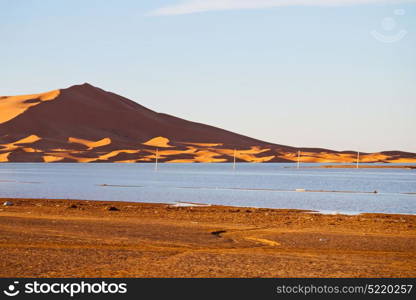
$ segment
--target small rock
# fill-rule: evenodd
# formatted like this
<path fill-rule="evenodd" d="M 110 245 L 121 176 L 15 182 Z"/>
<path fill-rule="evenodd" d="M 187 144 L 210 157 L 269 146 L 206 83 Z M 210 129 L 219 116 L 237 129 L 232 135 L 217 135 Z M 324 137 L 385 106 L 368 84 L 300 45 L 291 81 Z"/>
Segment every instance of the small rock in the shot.
<path fill-rule="evenodd" d="M 76 206 L 78 205 L 73 204 L 69 206 L 68 207 L 68 208 L 73 209 L 79 208 Z"/>
<path fill-rule="evenodd" d="M 111 206 L 106 208 L 108 209 L 106 210 L 111 211 L 119 211 L 119 209 L 113 206 Z"/>
<path fill-rule="evenodd" d="M 9 201 L 5 201 L 3 204 L 3 206 L 12 206 L 15 204 L 13 202 Z"/>
<path fill-rule="evenodd" d="M 215 231 L 211 232 L 211 234 L 219 237 L 223 237 L 220 235 L 227 232 L 224 230 L 217 230 L 219 231 Z"/>

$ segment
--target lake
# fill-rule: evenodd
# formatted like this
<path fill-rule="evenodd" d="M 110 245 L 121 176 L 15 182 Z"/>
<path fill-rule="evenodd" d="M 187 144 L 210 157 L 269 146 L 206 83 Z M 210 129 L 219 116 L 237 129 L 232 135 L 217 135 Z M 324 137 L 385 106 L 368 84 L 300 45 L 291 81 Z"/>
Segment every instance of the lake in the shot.
<path fill-rule="evenodd" d="M 229 163 L 214 164 L 159 164 L 156 172 L 154 164 L 84 164 L 58 163 L 54 164 L 32 163 L 2 163 L 0 167 L 0 197 L 21 198 L 46 198 L 125 201 L 157 203 L 172 203 L 187 202 L 252 207 L 308 209 L 328 213 L 336 212 L 350 214 L 365 212 L 416 214 L 416 193 L 416 173 L 416 169 L 340 169 L 306 168 L 296 169 L 294 163 L 276 163 L 260 164 L 238 163 L 235 170 Z M 318 166 L 323 164 L 306 164 L 310 166 Z"/>

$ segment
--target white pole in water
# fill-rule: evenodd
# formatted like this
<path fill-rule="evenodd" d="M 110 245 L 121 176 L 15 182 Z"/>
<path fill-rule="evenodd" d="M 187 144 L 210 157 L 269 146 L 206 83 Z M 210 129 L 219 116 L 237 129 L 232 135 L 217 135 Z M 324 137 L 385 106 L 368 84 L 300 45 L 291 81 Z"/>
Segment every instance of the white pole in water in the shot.
<path fill-rule="evenodd" d="M 357 168 L 359 168 L 359 162 L 360 156 L 360 152 L 357 152 L 356 169 Z"/>
<path fill-rule="evenodd" d="M 237 169 L 236 168 L 236 149 L 234 149 L 233 164 L 233 170 Z"/>
<path fill-rule="evenodd" d="M 300 150 L 298 150 L 297 166 L 297 169 L 299 169 L 300 163 Z"/>
<path fill-rule="evenodd" d="M 158 148 L 156 148 L 156 152 L 155 165 L 155 171 L 159 170 L 158 169 Z"/>

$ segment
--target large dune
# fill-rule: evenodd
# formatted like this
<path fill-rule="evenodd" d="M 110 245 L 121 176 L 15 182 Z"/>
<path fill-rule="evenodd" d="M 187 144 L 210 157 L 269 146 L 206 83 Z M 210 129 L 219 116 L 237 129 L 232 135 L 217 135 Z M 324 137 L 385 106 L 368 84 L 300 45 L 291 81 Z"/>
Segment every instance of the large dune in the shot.
<path fill-rule="evenodd" d="M 288 162 L 297 161 L 297 150 L 301 151 L 300 162 L 356 162 L 356 153 L 352 151 L 339 152 L 326 149 L 297 148 L 265 142 L 215 127 L 189 121 L 165 114 L 155 112 L 131 100 L 88 84 L 84 84 L 46 93 L 29 95 L 0 97 L 0 162 L 153 162 L 157 157 L 160 162 L 232 162 L 235 156 L 236 162 Z M 361 153 L 360 158 L 361 162 L 416 162 L 416 154 L 397 151 L 376 153 Z"/>
<path fill-rule="evenodd" d="M 8 121 L 23 113 L 28 109 L 33 106 L 35 106 L 45 101 L 50 101 L 56 99 L 60 92 L 59 90 L 56 90 L 48 92 L 39 94 L 28 95 L 14 96 L 6 96 L 0 97 L 0 124 Z"/>

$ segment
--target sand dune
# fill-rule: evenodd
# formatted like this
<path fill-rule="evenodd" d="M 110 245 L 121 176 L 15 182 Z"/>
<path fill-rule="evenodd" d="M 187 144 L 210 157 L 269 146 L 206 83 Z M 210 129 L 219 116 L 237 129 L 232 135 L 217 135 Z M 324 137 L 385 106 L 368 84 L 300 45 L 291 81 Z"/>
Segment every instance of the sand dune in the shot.
<path fill-rule="evenodd" d="M 45 151 L 34 146 L 28 148 L 28 144 L 33 144 L 43 139 L 35 135 L 31 135 L 14 142 L 0 145 L 0 162 L 9 162 L 9 156 L 13 151 L 18 150 L 28 153 L 42 153 L 43 161 L 48 163 L 61 161 L 84 162 L 106 161 L 113 162 L 153 162 L 156 158 L 156 147 L 158 150 L 158 158 L 160 162 L 185 163 L 199 163 L 232 162 L 235 156 L 237 161 L 257 163 L 274 161 L 277 159 L 282 159 L 289 162 L 298 162 L 297 152 L 291 152 L 283 153 L 275 151 L 271 148 L 263 148 L 259 146 L 253 146 L 241 149 L 237 148 L 233 149 L 221 147 L 221 144 L 203 143 L 181 143 L 189 146 L 184 147 L 171 145 L 168 138 L 158 136 L 149 140 L 142 145 L 154 147 L 154 149 L 140 149 L 140 145 L 137 145 L 137 149 L 121 149 L 106 151 L 96 151 L 96 148 L 113 145 L 110 138 L 104 138 L 98 141 L 94 141 L 73 137 L 68 137 L 68 142 L 82 145 L 87 148 L 83 150 L 65 149 L 55 148 Z M 300 162 L 305 163 L 313 162 L 326 163 L 355 163 L 357 159 L 357 153 L 317 152 L 301 151 Z M 416 158 L 397 158 L 381 153 L 360 154 L 360 163 L 382 162 L 409 163 L 416 162 Z M 138 154 L 136 156 L 125 159 L 116 159 L 120 154 Z M 274 153 L 276 155 L 266 155 Z"/>
<path fill-rule="evenodd" d="M 69 144 L 70 143 L 76 143 L 84 145 L 88 147 L 88 151 L 89 150 L 99 147 L 111 144 L 111 139 L 109 138 L 104 138 L 96 142 L 78 138 L 70 137 L 68 139 Z"/>
<path fill-rule="evenodd" d="M 375 154 L 370 154 L 364 155 L 361 157 L 360 155 L 360 162 L 368 162 L 381 161 L 385 161 L 389 160 L 389 156 L 377 153 L 373 153 Z"/>
<path fill-rule="evenodd" d="M 202 147 L 214 147 L 221 146 L 224 144 L 220 143 L 191 143 L 183 142 L 182 144 L 195 146 Z"/>
<path fill-rule="evenodd" d="M 56 99 L 60 93 L 60 90 L 55 90 L 45 93 L 28 95 L 12 96 L 8 96 L 0 97 L 0 124 L 8 121 L 23 113 L 28 109 L 41 103 L 46 101 L 50 101 Z"/>
<path fill-rule="evenodd" d="M 355 162 L 356 160 L 356 154 L 350 154 L 332 153 L 322 152 L 318 153 L 310 152 L 301 152 L 300 158 L 300 162 L 317 162 L 321 163 L 332 162 Z M 294 162 L 297 161 L 297 153 L 288 153 L 281 156 L 283 157 Z"/>
<path fill-rule="evenodd" d="M 141 150 L 116 150 L 99 156 L 99 159 L 102 160 L 108 160 L 108 159 L 116 156 L 121 153 L 137 153 Z"/>
<path fill-rule="evenodd" d="M 183 154 L 188 154 L 193 155 L 193 158 L 179 159 L 175 159 L 169 160 L 166 162 L 172 162 L 176 163 L 183 162 L 197 162 L 202 163 L 223 162 L 228 161 L 231 157 L 232 161 L 234 157 L 234 149 L 204 147 L 196 147 L 188 146 L 186 150 L 175 150 L 159 151 L 159 158 L 162 159 L 169 158 L 169 156 Z M 258 147 L 252 147 L 249 149 L 236 150 L 236 158 L 242 161 L 251 162 L 263 162 L 268 161 L 274 158 L 276 156 L 257 157 L 256 155 L 269 151 L 271 149 L 262 149 Z M 204 145 L 204 146 L 213 144 L 198 144 L 199 146 Z M 216 147 L 221 144 L 215 144 Z M 154 156 L 149 156 L 150 158 L 154 158 Z M 194 143 L 185 143 L 188 144 L 196 144 Z"/>
<path fill-rule="evenodd" d="M 10 161 L 8 159 L 8 157 L 11 152 L 7 152 L 3 153 L 0 153 L 0 162 L 6 162 Z"/>
<path fill-rule="evenodd" d="M 301 162 L 320 162 L 343 163 L 356 161 L 356 152 L 339 152 L 326 149 L 300 149 L 293 147 L 265 142 L 219 128 L 178 118 L 173 116 L 153 111 L 131 100 L 88 84 L 84 84 L 45 93 L 20 96 L 0 97 L 0 156 L 2 162 L 58 162 L 151 162 L 156 159 L 155 150 L 159 149 L 159 162 L 232 162 L 235 154 L 237 162 L 297 162 L 297 150 L 302 150 Z M 375 153 L 361 153 L 360 162 L 416 162 L 416 154 L 397 151 Z"/>
<path fill-rule="evenodd" d="M 196 161 L 192 159 L 172 159 L 174 160 L 169 160 L 165 162 L 172 163 L 193 163 Z"/>
<path fill-rule="evenodd" d="M 342 163 L 356 163 L 357 159 L 357 153 L 340 153 L 318 152 L 320 153 L 312 152 L 307 152 L 303 151 L 301 153 L 299 161 L 306 163 L 331 163 L 335 162 Z M 396 159 L 384 154 L 380 153 L 376 153 L 362 154 L 361 152 L 359 159 L 360 163 L 386 162 L 395 163 L 409 163 L 416 162 L 416 158 L 411 158 L 409 157 Z M 297 153 L 286 153 L 279 156 L 281 157 L 294 162 L 297 162 Z"/>
<path fill-rule="evenodd" d="M 54 155 L 48 154 L 44 156 L 43 155 L 44 162 L 53 162 L 60 161 L 65 159 L 69 159 L 71 161 L 81 163 L 87 163 L 96 161 L 99 158 L 92 158 L 79 156 L 75 156 L 70 153 L 57 153 Z"/>
<path fill-rule="evenodd" d="M 0 145 L 4 148 L 0 150 L 6 150 L 10 151 L 11 150 L 15 150 L 19 148 L 21 148 L 23 147 L 18 145 L 24 144 L 28 144 L 33 143 L 40 140 L 41 138 L 35 135 L 31 135 L 24 138 L 18 140 L 14 142 L 7 144 Z"/>
<path fill-rule="evenodd" d="M 40 140 L 41 140 L 41 138 L 35 135 L 31 135 L 24 138 L 18 140 L 14 142 L 6 144 L 2 144 L 0 150 L 0 162 L 9 162 L 9 155 L 13 153 L 13 151 L 20 149 L 25 152 L 29 153 L 33 153 L 40 152 L 42 151 L 33 148 L 24 146 L 24 145 L 34 143 Z"/>
<path fill-rule="evenodd" d="M 134 163 L 138 161 L 136 160 L 122 160 L 118 161 L 114 161 L 114 163 Z"/>
<path fill-rule="evenodd" d="M 32 153 L 37 153 L 42 152 L 41 150 L 27 147 L 22 147 L 24 148 L 20 148 L 25 152 Z"/>
<path fill-rule="evenodd" d="M 62 159 L 63 161 L 64 157 L 55 156 L 51 155 L 44 155 L 43 158 L 44 162 L 48 163 L 61 161 Z"/>
<path fill-rule="evenodd" d="M 156 147 L 165 148 L 171 147 L 173 146 L 169 145 L 169 139 L 164 137 L 159 136 L 151 139 L 143 144 L 144 145 Z"/>
<path fill-rule="evenodd" d="M 276 156 L 272 155 L 273 156 L 260 157 L 256 156 L 264 152 L 270 151 L 272 149 L 265 148 L 267 149 L 263 149 L 257 146 L 254 146 L 249 149 L 245 150 L 236 149 L 235 152 L 236 159 L 237 159 L 248 162 L 266 162 L 271 160 Z M 234 156 L 234 149 L 218 149 L 218 152 L 221 153 L 228 155 L 228 156 L 233 158 Z"/>
<path fill-rule="evenodd" d="M 221 154 L 212 150 L 200 150 L 195 153 L 196 155 L 194 159 L 195 162 L 206 163 L 211 162 L 209 163 L 218 162 L 225 162 L 228 160 L 224 158 L 218 158 Z"/>
<path fill-rule="evenodd" d="M 398 159 L 387 159 L 387 162 L 392 163 L 416 163 L 416 158 L 402 158 Z"/>

